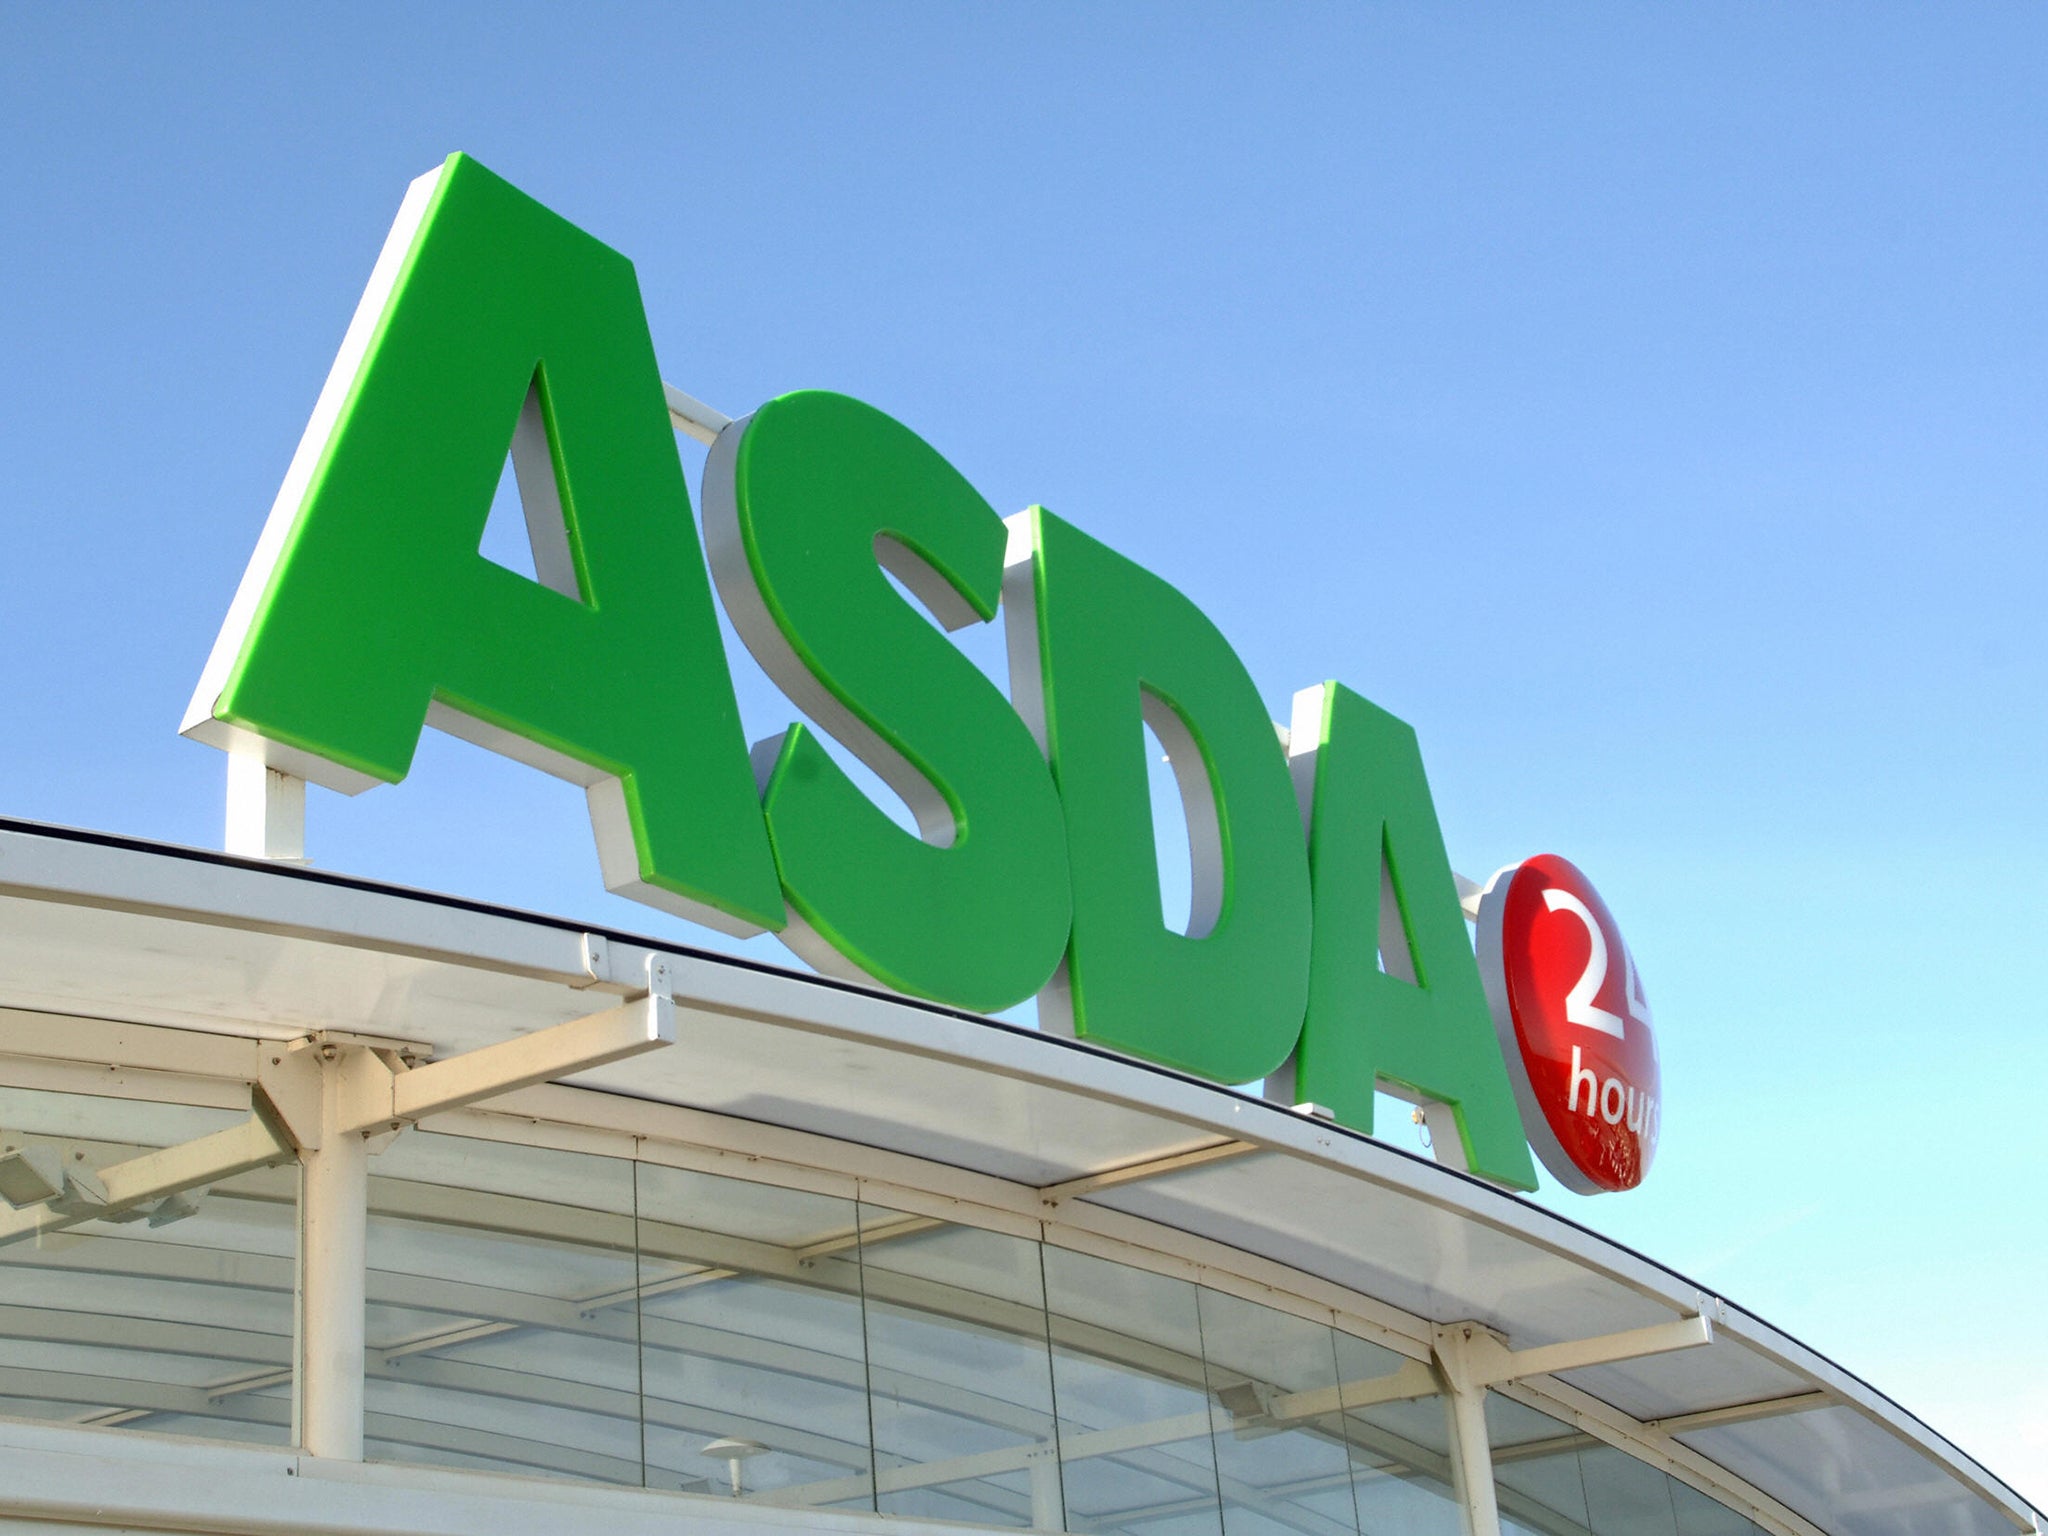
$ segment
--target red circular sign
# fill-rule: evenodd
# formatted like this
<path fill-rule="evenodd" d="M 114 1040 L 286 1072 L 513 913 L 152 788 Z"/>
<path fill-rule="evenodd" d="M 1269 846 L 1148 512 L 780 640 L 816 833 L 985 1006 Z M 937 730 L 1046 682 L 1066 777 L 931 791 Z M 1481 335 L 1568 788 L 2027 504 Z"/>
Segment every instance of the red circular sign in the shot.
<path fill-rule="evenodd" d="M 1531 1147 L 1560 1182 L 1582 1194 L 1621 1190 L 1639 1185 L 1654 1158 L 1661 1121 L 1660 1073 L 1651 1016 L 1632 958 L 1608 909 L 1585 875 L 1564 858 L 1546 853 L 1496 874 L 1482 898 L 1478 927 L 1478 958 Z"/>

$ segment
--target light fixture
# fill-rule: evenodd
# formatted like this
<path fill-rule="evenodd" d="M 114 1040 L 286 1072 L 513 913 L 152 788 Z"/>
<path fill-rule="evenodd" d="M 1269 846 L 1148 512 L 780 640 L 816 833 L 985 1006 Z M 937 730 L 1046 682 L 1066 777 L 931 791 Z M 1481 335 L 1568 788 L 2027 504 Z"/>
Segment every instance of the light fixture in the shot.
<path fill-rule="evenodd" d="M 728 1466 L 732 1496 L 736 1498 L 742 1496 L 742 1480 L 741 1465 L 744 1460 L 767 1451 L 769 1447 L 757 1441 L 738 1437 L 721 1437 L 705 1445 L 700 1452 L 703 1456 L 724 1460 Z"/>
<path fill-rule="evenodd" d="M 206 1186 L 169 1195 L 147 1208 L 148 1225 L 152 1228 L 158 1228 L 197 1214 L 200 1201 L 210 1192 Z"/>
<path fill-rule="evenodd" d="M 41 1145 L 19 1148 L 0 1154 L 0 1198 L 16 1209 L 44 1203 L 62 1194 L 65 1186 L 65 1177 L 61 1153 L 53 1146 Z"/>

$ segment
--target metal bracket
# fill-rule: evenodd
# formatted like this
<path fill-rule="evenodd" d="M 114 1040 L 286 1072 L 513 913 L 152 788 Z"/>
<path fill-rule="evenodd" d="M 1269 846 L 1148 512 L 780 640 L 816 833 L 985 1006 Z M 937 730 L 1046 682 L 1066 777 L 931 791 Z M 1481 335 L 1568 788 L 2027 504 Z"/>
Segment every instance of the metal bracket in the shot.
<path fill-rule="evenodd" d="M 731 424 L 731 418 L 671 385 L 664 382 L 663 389 L 672 425 L 698 441 L 707 444 L 714 442 L 721 431 Z"/>
<path fill-rule="evenodd" d="M 323 1049 L 333 1049 L 313 1036 L 292 1041 L 272 1043 L 260 1053 L 254 1099 L 258 1113 L 270 1115 L 295 1149 L 305 1151 L 319 1150 L 323 1125 Z"/>
<path fill-rule="evenodd" d="M 604 935 L 586 932 L 581 937 L 582 979 L 569 983 L 573 988 L 586 989 L 611 982 L 613 977 L 608 940 Z"/>
<path fill-rule="evenodd" d="M 1479 906 L 1485 890 L 1485 885 L 1453 872 L 1453 881 L 1461 910 L 1468 921 L 1476 923 L 1478 916 Z"/>

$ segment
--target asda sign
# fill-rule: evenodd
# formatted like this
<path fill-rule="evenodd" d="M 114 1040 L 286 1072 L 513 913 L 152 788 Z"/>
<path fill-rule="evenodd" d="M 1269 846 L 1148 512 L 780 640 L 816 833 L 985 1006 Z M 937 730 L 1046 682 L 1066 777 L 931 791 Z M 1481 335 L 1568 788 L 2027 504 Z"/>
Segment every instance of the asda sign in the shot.
<path fill-rule="evenodd" d="M 1283 745 L 1245 668 L 1216 627 L 1172 585 L 1042 507 L 1004 519 L 934 447 L 880 411 L 842 395 L 807 391 L 773 400 L 720 434 L 706 468 L 701 547 L 632 265 L 623 257 L 459 154 L 411 186 L 195 695 L 185 733 L 349 794 L 406 777 L 423 726 L 435 726 L 584 786 L 608 888 L 735 935 L 772 930 L 814 966 L 977 1012 L 1037 998 L 1045 1026 L 1228 1084 L 1292 1073 L 1294 1096 L 1370 1132 L 1375 1086 L 1449 1109 L 1465 1166 L 1514 1188 L 1535 1185 L 1521 1112 L 1466 927 L 1412 729 L 1339 683 L 1299 694 Z M 1167 747 L 1192 831 L 1193 913 L 1184 933 L 1162 918 L 1143 727 Z M 713 584 L 748 649 L 807 719 L 749 750 L 716 624 Z M 478 548 L 509 443 L 519 465 L 539 581 L 491 563 Z M 902 597 L 891 574 L 949 631 L 1003 617 L 1011 657 L 1008 697 Z M 822 747 L 822 732 L 877 773 L 915 812 L 915 832 L 884 815 Z"/>

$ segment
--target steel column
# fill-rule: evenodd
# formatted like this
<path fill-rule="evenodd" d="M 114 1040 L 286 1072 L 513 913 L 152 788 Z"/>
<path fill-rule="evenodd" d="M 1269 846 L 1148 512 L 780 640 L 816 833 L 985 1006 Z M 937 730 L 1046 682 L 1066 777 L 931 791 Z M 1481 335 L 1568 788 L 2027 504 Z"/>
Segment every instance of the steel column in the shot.
<path fill-rule="evenodd" d="M 359 1049 L 335 1052 L 322 1061 L 320 1145 L 301 1149 L 302 1178 L 299 1207 L 299 1333 L 296 1417 L 299 1443 L 311 1455 L 359 1461 L 363 1454 L 368 1146 L 362 1132 L 345 1129 L 344 1097 L 350 1057 L 370 1054 Z"/>
<path fill-rule="evenodd" d="M 1438 1369 L 1443 1380 L 1450 1423 L 1450 1449 L 1457 1494 L 1464 1508 L 1466 1536 L 1501 1536 L 1500 1518 L 1484 1409 L 1487 1388 L 1475 1376 L 1470 1358 L 1475 1337 L 1498 1348 L 1499 1340 L 1476 1324 L 1462 1323 L 1434 1328 L 1433 1346 Z"/>

